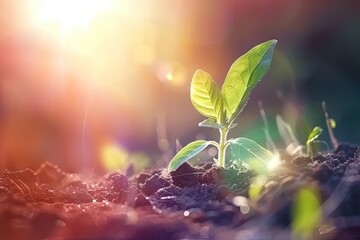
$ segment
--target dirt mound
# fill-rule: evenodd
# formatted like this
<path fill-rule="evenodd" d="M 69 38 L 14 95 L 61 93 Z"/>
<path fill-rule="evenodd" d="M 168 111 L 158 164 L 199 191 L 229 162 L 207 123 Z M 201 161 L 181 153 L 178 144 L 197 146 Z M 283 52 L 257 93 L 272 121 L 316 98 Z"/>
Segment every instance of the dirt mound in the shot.
<path fill-rule="evenodd" d="M 162 169 L 143 172 L 130 178 L 120 172 L 113 172 L 99 179 L 88 179 L 83 176 L 66 173 L 54 165 L 46 163 L 35 172 L 29 169 L 15 172 L 4 170 L 0 172 L 0 231 L 2 239 L 137 239 L 289 239 L 291 235 L 292 208 L 294 197 L 298 190 L 305 186 L 312 186 L 318 190 L 322 207 L 323 221 L 314 235 L 316 239 L 360 239 L 360 149 L 356 146 L 342 143 L 337 150 L 325 156 L 318 156 L 313 159 L 307 158 L 284 158 L 282 165 L 267 178 L 257 201 L 249 201 L 248 190 L 256 174 L 249 170 L 231 168 L 226 170 L 210 164 L 195 167 L 185 164 L 170 174 Z"/>

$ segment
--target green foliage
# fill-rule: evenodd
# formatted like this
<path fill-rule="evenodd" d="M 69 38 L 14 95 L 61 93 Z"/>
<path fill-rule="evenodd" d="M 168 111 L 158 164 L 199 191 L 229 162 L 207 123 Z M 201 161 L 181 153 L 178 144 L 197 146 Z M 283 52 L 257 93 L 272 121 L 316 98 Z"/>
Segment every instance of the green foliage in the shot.
<path fill-rule="evenodd" d="M 207 127 L 216 129 L 220 129 L 226 127 L 223 125 L 221 125 L 217 123 L 215 119 L 207 118 L 209 119 L 207 119 L 203 121 L 198 124 L 201 127 Z M 237 123 L 231 123 L 229 127 L 229 129 L 231 129 L 235 127 L 236 125 L 237 127 Z"/>
<path fill-rule="evenodd" d="M 267 173 L 268 169 L 268 162 L 274 158 L 274 155 L 268 150 L 264 148 L 252 140 L 245 138 L 242 137 L 238 138 L 229 140 L 229 146 L 227 149 L 233 161 L 240 161 L 250 166 L 254 170 L 261 174 Z M 231 162 L 227 164 L 232 164 Z"/>
<path fill-rule="evenodd" d="M 277 42 L 276 40 L 270 40 L 253 48 L 248 52 L 236 60 L 232 65 L 229 70 L 222 87 L 221 94 L 224 100 L 224 105 L 227 117 L 230 122 L 242 111 L 248 100 L 250 94 L 252 90 L 269 70 L 274 49 Z"/>
<path fill-rule="evenodd" d="M 216 83 L 209 74 L 201 70 L 197 70 L 194 75 L 192 80 L 190 93 L 191 95 L 191 101 L 196 110 L 203 115 L 212 119 L 217 119 L 219 124 L 221 122 L 222 106 L 222 100 L 221 96 L 220 91 Z"/>
<path fill-rule="evenodd" d="M 307 141 L 308 142 L 312 142 L 320 136 L 323 130 L 321 127 L 317 126 L 316 126 L 309 135 Z"/>
<path fill-rule="evenodd" d="M 320 136 L 323 131 L 322 127 L 316 126 L 309 135 L 306 143 L 307 151 L 308 155 L 311 156 L 312 156 L 313 152 L 312 147 L 313 142 Z"/>
<path fill-rule="evenodd" d="M 210 142 L 203 140 L 199 140 L 191 143 L 190 143 L 180 150 L 172 160 L 169 165 L 168 169 L 169 171 L 173 171 L 175 170 L 185 162 L 195 156 L 206 148 L 210 143 Z"/>
<path fill-rule="evenodd" d="M 182 164 L 195 156 L 211 144 L 218 148 L 218 163 L 221 167 L 225 167 L 225 155 L 227 146 L 231 145 L 230 151 L 233 150 L 239 152 L 240 149 L 255 159 L 266 161 L 270 152 L 265 152 L 263 148 L 253 141 L 245 138 L 240 138 L 233 140 L 227 140 L 228 131 L 237 125 L 233 121 L 245 107 L 251 92 L 269 70 L 274 49 L 277 42 L 276 40 L 270 40 L 253 48 L 234 62 L 230 68 L 223 84 L 221 91 L 215 82 L 209 74 L 201 70 L 197 70 L 194 75 L 192 80 L 190 93 L 192 104 L 198 112 L 208 118 L 199 124 L 200 127 L 208 127 L 218 129 L 220 133 L 220 139 L 219 143 L 212 141 L 208 142 L 204 141 L 197 141 L 189 144 L 179 151 L 171 161 L 169 167 L 169 171 L 175 170 Z"/>
<path fill-rule="evenodd" d="M 217 123 L 216 120 L 217 119 L 209 118 L 207 119 L 206 119 L 198 124 L 201 127 L 206 127 L 218 129 L 223 128 L 224 126 Z"/>
<path fill-rule="evenodd" d="M 304 145 L 300 145 L 289 123 L 283 120 L 283 119 L 279 114 L 276 118 L 277 127 L 280 135 L 284 141 L 286 148 L 287 153 L 293 156 L 302 156 L 306 155 L 312 157 L 315 151 L 315 147 L 317 151 L 320 146 L 314 147 L 314 143 L 318 143 L 325 144 L 328 149 L 329 148 L 326 142 L 317 140 L 324 130 L 318 126 L 314 127 L 314 128 L 308 136 L 306 143 L 306 147 L 307 153 L 304 153 L 303 150 L 305 147 Z M 333 119 L 329 119 L 329 125 L 328 127 L 332 129 L 336 127 L 336 123 Z"/>

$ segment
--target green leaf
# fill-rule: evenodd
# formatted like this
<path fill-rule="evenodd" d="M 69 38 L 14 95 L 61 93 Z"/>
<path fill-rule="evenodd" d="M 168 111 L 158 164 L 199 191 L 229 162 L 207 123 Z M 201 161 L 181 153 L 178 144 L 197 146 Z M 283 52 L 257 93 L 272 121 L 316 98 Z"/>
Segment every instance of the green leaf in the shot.
<path fill-rule="evenodd" d="M 316 126 L 309 135 L 307 141 L 308 143 L 312 142 L 320 136 L 323 130 L 321 127 Z"/>
<path fill-rule="evenodd" d="M 210 118 L 217 119 L 219 124 L 221 121 L 219 120 L 223 118 L 221 116 L 222 114 L 222 101 L 221 94 L 219 88 L 216 83 L 209 74 L 201 70 L 197 70 L 194 75 L 191 84 L 191 101 L 194 107 L 203 115 Z"/>
<path fill-rule="evenodd" d="M 277 40 L 271 40 L 256 46 L 235 61 L 230 68 L 223 84 L 221 92 L 223 99 L 227 117 L 230 123 L 242 110 L 247 102 L 252 89 L 256 86 L 263 76 L 268 72 L 271 62 L 273 53 Z"/>
<path fill-rule="evenodd" d="M 206 127 L 218 129 L 223 128 L 223 126 L 217 123 L 215 119 L 211 118 L 207 118 L 209 119 L 206 119 L 198 124 L 198 126 L 202 127 Z"/>
<path fill-rule="evenodd" d="M 183 148 L 174 156 L 169 165 L 168 170 L 169 172 L 174 171 L 184 163 L 201 152 L 202 151 L 208 146 L 210 145 L 210 142 L 203 140 L 199 140 L 191 143 L 190 143 Z"/>
<path fill-rule="evenodd" d="M 232 161 L 227 161 L 229 164 L 239 162 L 243 162 L 247 164 L 254 170 L 260 173 L 266 173 L 268 170 L 268 163 L 274 159 L 274 155 L 268 150 L 264 148 L 258 144 L 254 141 L 246 138 L 241 137 L 239 138 L 229 140 L 229 145 L 227 149 L 227 155 L 230 156 Z"/>
<path fill-rule="evenodd" d="M 314 153 L 314 149 L 312 148 L 312 144 L 321 134 L 323 130 L 321 127 L 316 126 L 309 135 L 306 144 L 307 150 L 307 154 L 311 157 L 312 157 Z"/>
<path fill-rule="evenodd" d="M 209 118 L 199 123 L 198 126 L 203 127 L 207 127 L 217 129 L 225 128 L 226 126 L 218 124 L 215 119 Z M 237 127 L 237 123 L 233 123 L 227 128 L 230 129 L 231 129 L 235 127 L 236 125 Z"/>

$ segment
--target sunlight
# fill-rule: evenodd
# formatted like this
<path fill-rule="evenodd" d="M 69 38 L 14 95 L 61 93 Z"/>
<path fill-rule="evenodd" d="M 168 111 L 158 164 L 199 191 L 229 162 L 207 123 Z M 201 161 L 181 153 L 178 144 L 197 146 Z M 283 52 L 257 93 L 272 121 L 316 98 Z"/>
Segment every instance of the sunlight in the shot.
<path fill-rule="evenodd" d="M 112 1 L 108 0 L 42 0 L 37 7 L 38 17 L 39 22 L 47 24 L 50 23 L 58 25 L 63 31 L 67 31 L 81 27 L 85 27 L 98 15 L 112 9 L 113 5 Z"/>
<path fill-rule="evenodd" d="M 281 164 L 280 157 L 278 155 L 274 155 L 274 156 L 267 164 L 268 170 L 273 171 Z"/>

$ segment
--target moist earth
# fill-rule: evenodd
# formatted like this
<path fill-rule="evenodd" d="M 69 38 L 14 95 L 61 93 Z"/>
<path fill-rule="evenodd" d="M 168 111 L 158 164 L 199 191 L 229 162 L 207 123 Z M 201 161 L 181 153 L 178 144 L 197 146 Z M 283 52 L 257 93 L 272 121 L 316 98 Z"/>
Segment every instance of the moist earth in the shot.
<path fill-rule="evenodd" d="M 98 179 L 89 179 L 84 176 L 64 172 L 56 166 L 46 162 L 36 171 L 28 169 L 20 171 L 0 170 L 0 239 L 110 239 L 133 240 L 181 240 L 274 239 L 292 239 L 291 227 L 294 199 L 299 190 L 309 186 L 319 191 L 323 221 L 314 231 L 313 239 L 360 239 L 360 147 L 343 143 L 332 153 L 317 156 L 312 159 L 307 157 L 292 158 L 282 153 L 282 164 L 266 178 L 257 199 L 250 199 L 249 188 L 256 178 L 256 173 L 241 167 L 224 169 L 211 164 L 205 164 L 193 167 L 186 163 L 173 172 L 169 173 L 163 169 L 147 171 L 131 176 L 131 171 L 127 174 L 119 172 L 112 172 Z"/>

